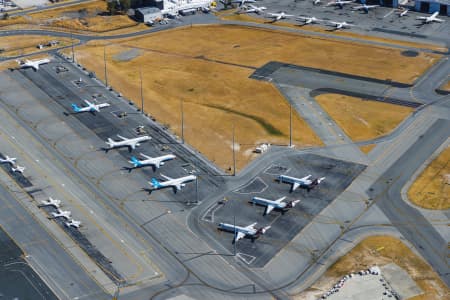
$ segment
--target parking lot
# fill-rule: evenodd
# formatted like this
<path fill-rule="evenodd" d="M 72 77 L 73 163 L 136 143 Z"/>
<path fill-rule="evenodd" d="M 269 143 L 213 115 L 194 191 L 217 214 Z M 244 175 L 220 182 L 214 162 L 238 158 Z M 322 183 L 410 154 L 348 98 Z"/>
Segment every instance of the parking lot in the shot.
<path fill-rule="evenodd" d="M 270 229 L 257 240 L 243 239 L 236 243 L 236 254 L 251 267 L 262 267 L 321 211 L 342 192 L 366 166 L 310 154 L 296 155 L 283 157 L 274 162 L 261 173 L 230 193 L 226 194 L 223 200 L 211 206 L 202 219 L 207 228 L 221 245 L 230 252 L 234 253 L 233 238 L 233 233 L 219 231 L 216 226 L 221 222 L 245 226 L 257 222 L 257 228 L 270 225 Z M 279 174 L 284 174 L 300 178 L 310 174 L 314 177 L 327 177 L 317 188 L 309 190 L 300 188 L 290 193 L 291 184 L 279 183 L 276 179 Z M 285 202 L 297 199 L 301 202 L 284 214 L 274 209 L 269 215 L 264 216 L 265 206 L 255 206 L 249 202 L 255 196 L 273 200 L 286 196 Z"/>

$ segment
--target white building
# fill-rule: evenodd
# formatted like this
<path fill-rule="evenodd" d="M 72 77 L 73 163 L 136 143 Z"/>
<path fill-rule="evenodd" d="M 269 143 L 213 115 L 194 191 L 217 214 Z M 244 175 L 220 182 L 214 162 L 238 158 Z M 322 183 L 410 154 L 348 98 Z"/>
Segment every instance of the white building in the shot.
<path fill-rule="evenodd" d="M 152 0 L 150 6 L 153 6 L 159 8 L 163 14 L 177 14 L 181 11 L 184 11 L 192 9 L 197 9 L 208 8 L 214 0 Z"/>

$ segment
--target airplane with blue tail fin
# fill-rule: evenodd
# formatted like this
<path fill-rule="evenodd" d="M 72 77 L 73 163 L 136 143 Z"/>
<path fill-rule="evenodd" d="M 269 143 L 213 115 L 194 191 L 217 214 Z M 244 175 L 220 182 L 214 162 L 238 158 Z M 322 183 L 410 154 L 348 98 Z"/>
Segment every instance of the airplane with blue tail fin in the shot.
<path fill-rule="evenodd" d="M 151 157 L 146 155 L 142 153 L 139 155 L 145 158 L 144 160 L 140 160 L 138 159 L 134 156 L 131 157 L 129 163 L 133 164 L 134 168 L 142 167 L 150 165 L 157 169 L 161 166 L 165 164 L 165 161 L 171 160 L 176 158 L 176 156 L 172 154 L 169 154 L 157 157 Z"/>
<path fill-rule="evenodd" d="M 87 105 L 88 106 L 80 107 L 76 104 L 72 103 L 71 106 L 73 110 L 75 113 L 90 112 L 100 112 L 100 109 L 105 107 L 109 107 L 111 105 L 108 103 L 104 103 L 98 104 L 92 103 L 87 100 L 84 100 L 84 101 Z"/>
<path fill-rule="evenodd" d="M 198 178 L 194 175 L 190 175 L 178 178 L 171 178 L 162 174 L 160 174 L 160 176 L 167 180 L 162 182 L 155 179 L 157 178 L 152 178 L 150 182 L 149 182 L 153 189 L 159 189 L 168 187 L 172 187 L 175 193 L 185 187 L 186 183 L 194 181 Z"/>

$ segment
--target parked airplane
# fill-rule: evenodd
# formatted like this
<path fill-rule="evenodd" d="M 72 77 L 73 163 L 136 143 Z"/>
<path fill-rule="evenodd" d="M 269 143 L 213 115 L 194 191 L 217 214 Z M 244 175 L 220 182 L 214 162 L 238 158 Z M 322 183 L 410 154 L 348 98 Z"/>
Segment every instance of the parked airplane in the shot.
<path fill-rule="evenodd" d="M 47 59 L 33 60 L 26 60 L 24 61 L 16 60 L 18 63 L 20 68 L 32 68 L 36 71 L 39 70 L 39 66 L 42 64 L 46 64 L 50 62 L 50 59 L 46 58 Z"/>
<path fill-rule="evenodd" d="M 291 192 L 295 191 L 298 187 L 304 187 L 308 189 L 309 190 L 320 184 L 325 178 L 325 177 L 318 178 L 314 179 L 311 179 L 312 175 L 309 175 L 302 178 L 298 178 L 285 175 L 279 175 L 278 179 L 280 183 L 282 183 L 280 182 L 292 184 Z"/>
<path fill-rule="evenodd" d="M 69 219 L 71 220 L 68 222 L 63 223 L 68 227 L 72 227 L 70 226 L 77 228 L 79 228 L 81 225 L 81 221 L 77 221 L 73 219 Z"/>
<path fill-rule="evenodd" d="M 246 3 L 253 3 L 256 1 L 254 0 L 232 0 L 231 3 L 239 3 L 240 8 L 242 6 Z"/>
<path fill-rule="evenodd" d="M 251 4 L 247 6 L 245 10 L 245 13 L 255 13 L 259 14 L 265 12 L 263 11 L 267 9 L 267 8 L 263 6 L 259 7 L 254 5 L 251 5 Z"/>
<path fill-rule="evenodd" d="M 51 214 L 53 218 L 57 218 L 61 217 L 67 219 L 65 220 L 69 220 L 71 216 L 71 212 L 69 211 L 63 211 L 59 209 L 58 208 L 56 212 L 51 212 Z"/>
<path fill-rule="evenodd" d="M 282 12 L 278 13 L 268 13 L 267 16 L 268 17 L 273 19 L 273 22 L 280 21 L 278 20 L 289 18 L 289 17 L 293 17 L 293 15 L 286 14 L 285 12 Z"/>
<path fill-rule="evenodd" d="M 344 21 L 345 22 L 339 22 L 329 21 L 331 25 L 332 24 L 335 28 L 335 30 L 343 29 L 348 28 L 351 26 L 356 26 L 352 24 L 350 24 L 348 23 Z"/>
<path fill-rule="evenodd" d="M 270 213 L 273 209 L 278 209 L 282 211 L 283 214 L 285 212 L 284 211 L 289 209 L 295 207 L 296 204 L 300 202 L 300 200 L 295 200 L 287 202 L 283 202 L 283 200 L 287 197 L 283 197 L 276 200 L 271 200 L 258 197 L 253 197 L 252 199 L 252 203 L 259 205 L 266 206 L 266 211 L 265 209 L 264 215 L 266 215 Z"/>
<path fill-rule="evenodd" d="M 16 167 L 12 166 L 11 169 L 14 173 L 15 172 L 23 173 L 23 171 L 27 168 L 17 165 Z"/>
<path fill-rule="evenodd" d="M 72 103 L 71 105 L 75 113 L 88 112 L 100 112 L 100 108 L 108 107 L 111 105 L 108 103 L 104 103 L 98 104 L 92 103 L 87 100 L 84 100 L 84 102 L 88 105 L 84 107 L 78 107 L 76 104 Z"/>
<path fill-rule="evenodd" d="M 129 139 L 124 137 L 120 135 L 116 135 L 122 140 L 120 141 L 115 141 L 110 138 L 109 137 L 106 143 L 107 145 L 108 143 L 110 149 L 122 147 L 128 147 L 130 151 L 135 149 L 138 146 L 140 146 L 140 143 L 143 142 L 147 141 L 151 139 L 151 137 L 147 136 L 147 135 L 139 137 Z"/>
<path fill-rule="evenodd" d="M 12 158 L 6 155 L 7 156 L 3 159 L 0 158 L 0 163 L 8 163 L 12 165 L 15 165 L 16 158 Z"/>
<path fill-rule="evenodd" d="M 154 166 L 154 168 L 158 168 L 163 165 L 164 165 L 165 161 L 171 160 L 176 158 L 176 156 L 172 154 L 169 154 L 153 158 L 142 153 L 139 154 L 146 159 L 142 160 L 138 160 L 136 157 L 132 156 L 129 162 L 129 163 L 133 164 L 135 168 L 141 167 L 145 166 L 150 165 Z"/>
<path fill-rule="evenodd" d="M 52 206 L 56 208 L 59 208 L 62 200 L 54 199 L 51 197 L 48 198 L 50 199 L 43 200 L 39 206 Z"/>
<path fill-rule="evenodd" d="M 354 2 L 352 1 L 345 1 L 338 0 L 329 2 L 325 5 L 326 7 L 333 6 L 337 6 L 342 9 L 345 4 L 349 4 Z"/>
<path fill-rule="evenodd" d="M 297 17 L 298 22 L 299 21 L 303 21 L 303 24 L 301 25 L 306 25 L 314 23 L 317 23 L 321 21 L 321 20 L 318 19 L 313 16 L 314 17 L 306 17 L 301 16 Z"/>
<path fill-rule="evenodd" d="M 381 6 L 379 5 L 371 5 L 361 4 L 363 5 L 356 6 L 351 9 L 354 10 L 364 10 L 367 14 L 369 11 L 369 9 L 375 8 Z"/>
<path fill-rule="evenodd" d="M 252 240 L 252 241 L 259 237 L 261 234 L 265 234 L 265 233 L 271 226 L 262 227 L 257 229 L 255 227 L 257 223 L 256 222 L 252 224 L 245 227 L 237 226 L 230 224 L 224 223 L 220 223 L 218 227 L 222 230 L 226 231 L 233 232 L 235 233 L 233 241 L 233 244 L 246 236 L 249 236 Z"/>
<path fill-rule="evenodd" d="M 398 16 L 399 14 L 399 18 L 400 17 L 406 16 L 409 11 L 409 9 L 402 9 L 404 10 L 400 10 Z"/>
<path fill-rule="evenodd" d="M 434 12 L 431 16 L 425 17 L 417 17 L 417 19 L 421 20 L 426 24 L 433 22 L 444 22 L 444 20 L 442 19 L 437 18 L 439 11 Z"/>
<path fill-rule="evenodd" d="M 319 5 L 321 2 L 321 0 L 313 0 L 313 5 Z"/>
<path fill-rule="evenodd" d="M 158 181 L 156 178 L 152 178 L 150 184 L 154 189 L 159 189 L 167 187 L 172 187 L 175 193 L 185 186 L 187 182 L 190 182 L 195 180 L 198 178 L 194 175 L 190 175 L 178 178 L 171 178 L 162 174 L 160 174 L 160 176 L 167 180 L 163 182 Z"/>

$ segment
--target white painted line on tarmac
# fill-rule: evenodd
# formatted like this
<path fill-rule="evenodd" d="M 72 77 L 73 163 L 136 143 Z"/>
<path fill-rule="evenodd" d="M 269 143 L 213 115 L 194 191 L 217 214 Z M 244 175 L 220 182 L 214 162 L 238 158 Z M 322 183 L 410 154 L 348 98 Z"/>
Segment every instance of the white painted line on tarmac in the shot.
<path fill-rule="evenodd" d="M 395 10 L 394 8 L 393 10 L 392 10 L 384 16 L 382 17 L 385 18 L 392 14 Z"/>

